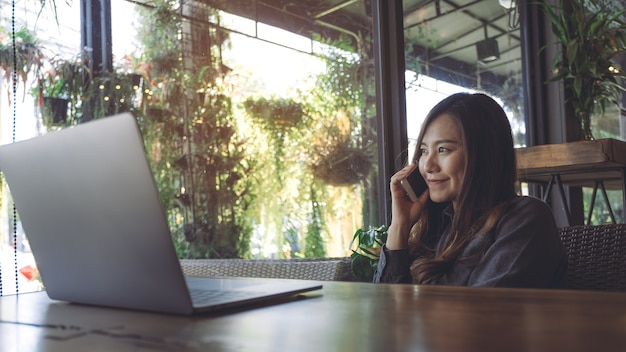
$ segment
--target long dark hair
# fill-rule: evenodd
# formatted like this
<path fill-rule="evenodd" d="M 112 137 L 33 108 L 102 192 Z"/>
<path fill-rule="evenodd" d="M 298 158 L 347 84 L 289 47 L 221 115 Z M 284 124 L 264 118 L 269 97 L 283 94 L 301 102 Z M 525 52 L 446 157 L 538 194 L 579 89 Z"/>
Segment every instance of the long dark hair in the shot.
<path fill-rule="evenodd" d="M 449 203 L 438 204 L 429 200 L 424 212 L 412 229 L 409 243 L 412 254 L 419 258 L 411 265 L 411 271 L 414 281 L 418 283 L 428 283 L 445 274 L 458 258 L 461 252 L 470 240 L 491 230 L 497 222 L 509 201 L 516 196 L 516 163 L 510 124 L 504 111 L 499 104 L 487 95 L 480 93 L 457 93 L 446 98 L 440 102 L 430 111 L 422 125 L 413 159 L 417 160 L 424 133 L 433 120 L 445 113 L 450 114 L 456 121 L 460 127 L 465 158 L 465 173 L 461 191 L 452 221 L 450 234 L 444 248 L 439 255 L 435 256 L 435 246 L 442 216 L 442 211 Z"/>

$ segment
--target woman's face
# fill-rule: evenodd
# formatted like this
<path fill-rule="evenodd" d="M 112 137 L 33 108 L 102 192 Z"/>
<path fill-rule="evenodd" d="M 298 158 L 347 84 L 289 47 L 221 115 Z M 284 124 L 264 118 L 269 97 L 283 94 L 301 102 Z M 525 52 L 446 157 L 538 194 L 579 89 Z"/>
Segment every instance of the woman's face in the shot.
<path fill-rule="evenodd" d="M 451 201 L 456 210 L 461 191 L 464 177 L 465 159 L 461 130 L 455 119 L 451 115 L 444 113 L 433 120 L 426 129 L 419 151 L 419 158 L 418 163 L 420 172 L 428 184 L 431 200 L 438 203 Z"/>

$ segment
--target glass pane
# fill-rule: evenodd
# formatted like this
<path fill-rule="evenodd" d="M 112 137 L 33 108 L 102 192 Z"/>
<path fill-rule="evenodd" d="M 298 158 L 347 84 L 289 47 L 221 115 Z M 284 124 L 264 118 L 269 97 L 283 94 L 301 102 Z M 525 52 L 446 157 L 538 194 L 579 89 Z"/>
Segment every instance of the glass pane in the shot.
<path fill-rule="evenodd" d="M 81 48 L 79 3 L 56 2 L 59 24 L 55 20 L 52 7 L 46 7 L 39 18 L 38 8 L 27 2 L 20 5 L 18 22 L 34 34 L 41 49 L 41 70 L 33 70 L 19 85 L 15 117 L 6 99 L 1 99 L 2 143 L 28 138 L 123 111 L 131 111 L 139 122 L 178 254 L 182 258 L 234 257 L 251 258 L 279 258 L 349 256 L 352 236 L 359 227 L 378 226 L 377 213 L 377 168 L 374 76 L 371 49 L 371 18 L 365 1 L 352 1 L 341 6 L 313 5 L 309 1 L 292 2 L 289 9 L 244 1 L 184 2 L 157 0 L 144 4 L 120 0 L 112 0 L 112 34 L 113 68 L 110 72 L 91 69 L 83 54 L 92 52 L 93 48 Z M 14 293 L 12 280 L 26 291 L 27 271 L 15 275 L 15 268 L 36 268 L 17 214 L 13 212 L 9 192 L 3 185 L 1 246 L 2 294 Z M 65 110 L 55 117 L 50 98 L 65 99 Z M 7 49 L 7 21 L 3 21 L 2 49 Z M 12 6 L 2 3 L 3 19 Z M 312 14 L 310 20 L 302 21 L 302 14 Z M 3 83 L 1 93 L 9 95 Z"/>
<path fill-rule="evenodd" d="M 449 94 L 465 91 L 471 92 L 480 91 L 492 95 L 503 107 L 511 120 L 516 146 L 525 145 L 525 133 L 521 76 L 521 52 L 518 13 L 514 5 L 517 1 L 480 1 L 466 0 L 451 2 L 403 0 L 405 46 L 407 110 L 407 121 L 409 144 L 413 149 L 422 122 L 429 110 L 439 101 Z"/>
<path fill-rule="evenodd" d="M 376 198 L 370 187 L 376 184 L 376 143 L 373 70 L 367 43 L 371 26 L 365 10 L 365 1 L 354 1 L 336 8 L 320 4 L 313 6 L 308 1 L 292 2 L 288 8 L 245 1 L 188 1 L 183 3 L 160 0 L 127 11 L 128 2 L 113 0 L 113 39 L 116 62 L 123 61 L 127 70 L 143 75 L 140 98 L 134 112 L 139 119 L 178 253 L 181 258 L 233 257 L 256 258 L 279 258 L 348 256 L 353 233 L 364 224 L 363 213 L 377 210 Z M 302 21 L 302 14 L 319 14 L 317 20 Z M 363 32 L 350 32 L 357 27 Z"/>
<path fill-rule="evenodd" d="M 80 51 L 79 10 L 78 5 L 72 7 L 64 2 L 57 2 L 57 17 L 49 5 L 41 8 L 39 3 L 2 1 L 0 4 L 0 73 L 2 80 L 0 87 L 0 143 L 5 144 L 34 137 L 47 132 L 41 113 L 46 97 L 38 82 L 50 73 L 50 62 L 62 58 L 71 59 Z M 3 178 L 0 193 L 1 204 L 0 217 L 0 295 L 38 290 L 42 288 L 35 262 L 18 214 L 13 208 L 13 203 Z M 14 76 L 13 65 L 13 38 L 15 38 L 17 71 Z M 12 12 L 15 22 L 12 29 Z M 14 91 L 12 82 L 16 83 Z"/>

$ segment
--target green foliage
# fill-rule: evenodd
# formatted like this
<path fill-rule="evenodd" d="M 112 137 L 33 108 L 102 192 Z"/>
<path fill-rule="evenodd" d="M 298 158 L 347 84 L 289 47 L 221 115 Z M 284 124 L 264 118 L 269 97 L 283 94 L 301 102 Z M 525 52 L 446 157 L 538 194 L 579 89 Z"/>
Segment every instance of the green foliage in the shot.
<path fill-rule="evenodd" d="M 330 190 L 315 179 L 307 167 L 312 143 L 327 138 L 326 130 L 318 129 L 321 119 L 329 126 L 339 110 L 348 111 L 351 120 L 349 132 L 334 140 L 348 141 L 353 146 L 363 145 L 361 118 L 373 113 L 363 113 L 367 98 L 373 90 L 363 86 L 363 82 L 373 78 L 371 61 L 353 71 L 337 74 L 347 81 L 356 73 L 354 85 L 350 87 L 329 77 L 326 83 L 333 85 L 333 92 L 315 91 L 317 107 L 313 110 L 308 100 L 270 97 L 250 98 L 238 106 L 227 96 L 219 82 L 225 77 L 220 55 L 227 38 L 218 28 L 208 28 L 209 39 L 193 46 L 211 54 L 197 61 L 187 44 L 195 39 L 185 37 L 187 25 L 179 14 L 186 11 L 178 3 L 165 0 L 151 1 L 155 9 L 145 8 L 140 16 L 144 22 L 139 35 L 143 47 L 139 66 L 145 69 L 148 93 L 144 95 L 141 122 L 159 188 L 164 195 L 162 200 L 167 211 L 179 256 L 200 257 L 249 257 L 252 229 L 262 229 L 261 239 L 255 238 L 255 244 L 263 240 L 262 250 L 270 246 L 278 248 L 278 257 L 325 256 L 325 217 L 332 208 L 333 202 L 345 202 L 341 197 L 350 197 L 349 205 L 361 205 L 357 192 Z M 233 107 L 242 107 L 250 119 L 233 113 Z M 214 18 L 219 14 L 210 10 L 201 18 Z M 337 70 L 352 70 L 352 66 L 336 64 Z M 349 95 L 348 100 L 334 100 L 335 95 L 342 97 Z"/>
<path fill-rule="evenodd" d="M 405 64 L 405 68 L 415 73 L 414 80 L 413 82 L 406 82 L 410 84 L 414 83 L 422 72 L 421 62 L 426 61 L 423 56 L 428 54 L 424 49 L 420 49 L 420 42 L 425 42 L 425 47 L 435 49 L 439 46 L 439 42 L 436 38 L 437 28 L 431 28 L 428 23 L 422 23 L 417 26 L 409 29 L 405 29 L 405 43 L 404 48 Z M 411 31 L 414 31 L 417 30 L 417 34 L 412 34 Z"/>
<path fill-rule="evenodd" d="M 311 217 L 308 222 L 307 231 L 305 242 L 304 257 L 317 258 L 325 257 L 326 253 L 324 246 L 324 242 L 322 234 L 324 223 L 322 208 L 317 198 L 317 194 L 314 187 L 311 187 L 311 204 L 312 208 Z"/>
<path fill-rule="evenodd" d="M 255 100 L 251 98 L 246 99 L 243 104 L 245 109 L 254 120 L 270 130 L 279 132 L 288 128 L 297 128 L 303 126 L 307 121 L 307 117 L 302 105 L 292 99 L 280 98 L 267 99 L 262 97 Z"/>
<path fill-rule="evenodd" d="M 352 270 L 356 278 L 360 281 L 371 282 L 378 263 L 380 250 L 387 239 L 387 227 L 384 225 L 379 227 L 370 227 L 367 229 L 358 229 L 354 234 L 351 246 L 352 252 L 351 257 L 351 264 Z M 356 249 L 352 249 L 352 247 L 356 242 Z"/>
<path fill-rule="evenodd" d="M 43 75 L 40 80 L 39 93 L 46 97 L 71 99 L 78 101 L 84 96 L 93 76 L 87 62 L 79 57 L 72 59 L 66 59 L 56 56 L 47 60 L 49 65 L 48 69 Z"/>
<path fill-rule="evenodd" d="M 348 108 L 364 108 L 365 99 L 368 89 L 365 85 L 369 77 L 373 77 L 373 66 L 371 62 L 358 54 L 344 51 L 337 48 L 337 43 L 333 43 L 325 55 L 326 67 L 326 72 L 317 76 L 317 93 L 324 95 L 318 97 L 329 104 L 324 106 L 327 112 L 334 112 Z"/>
<path fill-rule="evenodd" d="M 59 124 L 51 124 L 46 111 L 47 106 L 44 106 L 44 122 L 49 126 L 67 126 L 124 112 L 131 112 L 137 115 L 139 103 L 136 89 L 131 81 L 131 76 L 121 69 L 117 69 L 110 72 L 92 72 L 84 55 L 73 59 L 65 59 L 58 57 L 54 57 L 47 62 L 48 70 L 40 77 L 38 86 L 31 93 L 41 99 L 51 98 L 66 99 L 69 104 L 68 119 Z"/>
<path fill-rule="evenodd" d="M 151 78 L 158 79 L 162 79 L 170 75 L 176 70 L 181 68 L 181 61 L 182 45 L 179 37 L 182 24 L 182 20 L 178 12 L 178 2 L 174 0 L 154 0 L 147 3 L 154 8 L 147 8 L 139 10 L 143 19 L 142 24 L 138 29 L 137 37 L 140 38 L 143 45 L 142 60 L 150 67 Z"/>
<path fill-rule="evenodd" d="M 195 117 L 189 127 L 188 136 L 194 143 L 190 153 L 183 153 L 175 163 L 179 172 L 187 179 L 194 181 L 184 188 L 193 201 L 185 210 L 194 212 L 196 220 L 185 228 L 185 236 L 188 240 L 201 246 L 207 246 L 211 249 L 213 256 L 234 258 L 245 254 L 236 252 L 238 248 L 246 248 L 250 233 L 243 232 L 248 226 L 248 218 L 245 214 L 249 205 L 254 198 L 251 181 L 245 177 L 252 173 L 255 166 L 254 162 L 246 158 L 244 147 L 244 140 L 239 139 L 236 133 L 230 98 L 220 94 L 204 98 L 208 100 L 204 108 L 197 111 Z"/>
<path fill-rule="evenodd" d="M 249 245 L 252 227 L 248 208 L 255 198 L 250 175 L 254 173 L 256 162 L 247 155 L 245 148 L 246 140 L 239 136 L 237 122 L 234 117 L 231 98 L 222 93 L 223 87 L 218 83 L 223 77 L 220 50 L 210 50 L 224 44 L 227 38 L 222 34 L 213 34 L 209 41 L 193 45 L 213 45 L 206 51 L 212 53 L 210 57 L 195 56 L 188 46 L 184 46 L 180 38 L 183 19 L 178 13 L 178 2 L 158 0 L 151 3 L 155 8 L 142 8 L 142 24 L 139 31 L 143 51 L 138 64 L 144 71 L 145 84 L 142 105 L 143 116 L 140 121 L 163 205 L 169 218 L 178 256 L 185 258 L 232 258 L 249 256 Z M 187 61 L 182 61 L 184 50 Z"/>
<path fill-rule="evenodd" d="M 317 147 L 318 155 L 311 164 L 310 167 L 315 178 L 329 185 L 336 186 L 348 186 L 353 185 L 361 181 L 365 181 L 370 174 L 373 164 L 373 152 L 372 148 L 361 148 L 351 146 L 348 141 L 343 141 L 327 147 L 329 148 Z"/>
<path fill-rule="evenodd" d="M 316 88 L 309 97 L 311 107 L 317 117 L 314 127 L 323 136 L 313 141 L 309 166 L 317 180 L 333 186 L 351 186 L 368 180 L 375 163 L 375 134 L 374 121 L 375 113 L 375 93 L 371 79 L 374 75 L 372 62 L 366 56 L 339 50 L 334 45 L 328 49 L 326 58 L 327 72 L 316 76 Z"/>
<path fill-rule="evenodd" d="M 273 148 L 276 179 L 281 183 L 284 178 L 285 168 L 284 164 L 289 161 L 285 159 L 285 145 L 298 145 L 302 136 L 301 132 L 307 125 L 309 120 L 304 108 L 301 104 L 292 99 L 284 98 L 275 98 L 267 99 L 263 97 L 257 99 L 249 98 L 243 102 L 243 106 L 249 116 L 269 133 Z"/>
<path fill-rule="evenodd" d="M 93 78 L 86 90 L 84 99 L 91 101 L 91 114 L 95 119 L 125 112 L 132 112 L 137 115 L 136 109 L 138 105 L 137 92 L 131 80 L 131 75 L 119 71 L 100 73 Z"/>
<path fill-rule="evenodd" d="M 15 50 L 13 50 L 13 34 L 11 29 L 0 28 L 0 38 L 7 38 L 0 41 L 0 69 L 6 82 L 10 84 L 14 78 L 25 83 L 28 82 L 29 75 L 33 74 L 37 75 L 44 63 L 44 55 L 40 47 L 40 43 L 33 32 L 24 26 L 15 31 Z M 14 67 L 16 76 L 13 77 Z"/>
<path fill-rule="evenodd" d="M 555 74 L 548 82 L 562 81 L 577 118 L 580 122 L 582 139 L 593 139 L 590 120 L 593 113 L 598 110 L 603 114 L 608 104 L 617 105 L 621 103 L 622 92 L 626 90 L 622 82 L 626 74 L 613 59 L 626 52 L 626 22 L 622 19 L 626 10 L 613 11 L 606 1 L 589 2 L 582 0 L 571 0 L 561 7 L 540 3 L 551 24 L 552 31 L 563 48 L 553 59 L 552 68 Z"/>
<path fill-rule="evenodd" d="M 42 107 L 44 124 L 49 127 L 60 127 L 73 125 L 80 122 L 84 107 L 84 103 L 88 94 L 88 90 L 92 80 L 92 72 L 83 58 L 66 59 L 55 56 L 54 57 L 45 59 L 45 66 L 47 70 L 39 77 L 39 84 L 30 92 L 33 96 L 37 97 L 39 101 L 44 103 Z M 69 108 L 67 112 L 66 116 L 53 118 L 51 116 L 50 105 L 46 102 L 52 100 L 66 100 Z"/>
<path fill-rule="evenodd" d="M 615 218 L 615 223 L 624 223 L 623 199 L 622 190 L 605 190 L 606 194 L 606 199 L 604 196 L 604 191 L 601 189 L 594 194 L 593 188 L 583 187 L 584 207 L 584 214 L 589 215 L 589 208 L 593 202 L 593 208 L 591 214 L 590 220 L 588 224 L 607 224 L 612 223 L 611 212 Z"/>
<path fill-rule="evenodd" d="M 244 257 L 249 249 L 251 227 L 247 210 L 254 197 L 251 180 L 245 176 L 252 174 L 256 163 L 245 156 L 245 141 L 238 136 L 229 97 L 217 93 L 204 97 L 203 105 L 194 106 L 191 102 L 186 108 L 194 114 L 185 118 L 176 117 L 183 114 L 182 107 L 171 104 L 169 109 L 154 107 L 146 110 L 144 128 L 149 136 L 146 140 L 152 151 L 153 163 L 159 188 L 165 196 L 162 201 L 172 220 L 171 225 L 179 255 L 195 258 L 217 257 L 226 258 Z M 160 103 L 174 102 L 181 91 L 194 86 L 193 81 L 180 76 L 169 76 L 170 84 L 176 81 L 181 86 L 175 87 L 168 86 L 160 95 Z"/>
<path fill-rule="evenodd" d="M 291 98 L 264 97 L 256 98 L 248 97 L 241 104 L 250 121 L 257 127 L 250 144 L 258 146 L 252 152 L 256 153 L 256 159 L 263 167 L 258 169 L 255 175 L 257 194 L 262 203 L 255 204 L 254 215 L 258 224 L 267 229 L 267 239 L 275 236 L 274 245 L 281 249 L 279 256 L 292 257 L 316 257 L 323 256 L 325 252 L 322 236 L 324 229 L 323 206 L 318 201 L 323 195 L 324 190 L 314 184 L 311 174 L 307 172 L 305 155 L 310 145 L 311 132 L 307 127 L 311 124 L 307 105 Z M 255 239 L 263 245 L 271 245 L 264 239 Z"/>

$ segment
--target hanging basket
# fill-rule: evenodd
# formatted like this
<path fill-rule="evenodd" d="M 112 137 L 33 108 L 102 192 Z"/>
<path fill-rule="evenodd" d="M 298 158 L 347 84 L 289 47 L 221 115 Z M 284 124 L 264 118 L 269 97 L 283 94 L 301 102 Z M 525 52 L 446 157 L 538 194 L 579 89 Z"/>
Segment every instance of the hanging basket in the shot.
<path fill-rule="evenodd" d="M 44 120 L 47 125 L 64 125 L 67 120 L 68 105 L 69 101 L 68 99 L 48 97 L 43 97 L 43 114 Z"/>
<path fill-rule="evenodd" d="M 163 122 L 168 122 L 174 116 L 172 112 L 165 108 L 161 107 L 150 107 L 146 109 L 146 113 L 145 114 L 147 118 L 154 122 L 165 123 Z"/>
<path fill-rule="evenodd" d="M 133 88 L 133 89 L 137 89 L 140 87 L 141 83 L 142 76 L 140 74 L 132 73 L 133 74 L 128 74 L 127 77 L 131 84 Z"/>
<path fill-rule="evenodd" d="M 256 100 L 250 98 L 244 102 L 244 106 L 250 116 L 255 120 L 263 125 L 270 130 L 277 130 L 281 131 L 287 128 L 297 128 L 302 126 L 305 122 L 305 112 L 301 104 L 290 99 L 267 99 L 263 98 Z"/>
<path fill-rule="evenodd" d="M 311 167 L 314 177 L 332 186 L 348 186 L 356 184 L 365 180 L 369 175 L 373 164 L 371 155 L 366 149 L 349 146 L 343 143 L 335 146 L 328 151 L 328 153 L 321 155 Z"/>
<path fill-rule="evenodd" d="M 151 67 L 151 72 L 153 76 L 167 75 L 173 71 L 179 64 L 179 54 L 175 52 L 166 52 L 161 55 L 153 58 L 150 65 Z"/>

